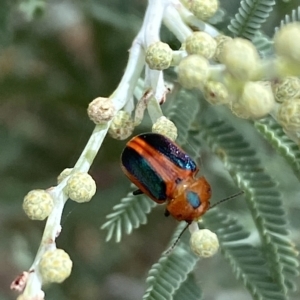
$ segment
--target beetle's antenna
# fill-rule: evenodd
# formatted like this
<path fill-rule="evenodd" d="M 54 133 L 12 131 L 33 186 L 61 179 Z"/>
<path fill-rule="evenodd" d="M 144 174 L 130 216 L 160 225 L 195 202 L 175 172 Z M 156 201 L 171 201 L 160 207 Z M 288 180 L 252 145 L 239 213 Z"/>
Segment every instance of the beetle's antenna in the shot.
<path fill-rule="evenodd" d="M 174 249 L 175 247 L 178 243 L 180 239 L 183 234 L 187 229 L 189 227 L 190 223 L 187 223 L 187 224 L 180 233 L 174 242 L 164 253 L 165 255 L 169 255 Z M 216 203 L 215 203 L 208 208 L 210 209 L 222 203 L 237 197 L 245 193 L 243 192 L 245 191 L 239 191 L 239 192 L 221 200 Z"/>
<path fill-rule="evenodd" d="M 186 225 L 180 233 L 174 242 L 164 253 L 166 255 L 168 255 L 173 251 L 175 247 L 178 243 L 181 237 L 188 227 L 189 227 L 190 223 L 187 223 Z"/>
<path fill-rule="evenodd" d="M 245 191 L 241 191 L 228 197 L 219 201 L 216 203 L 215 203 L 208 208 L 211 209 L 216 206 L 222 203 L 237 197 L 245 193 L 243 192 Z"/>

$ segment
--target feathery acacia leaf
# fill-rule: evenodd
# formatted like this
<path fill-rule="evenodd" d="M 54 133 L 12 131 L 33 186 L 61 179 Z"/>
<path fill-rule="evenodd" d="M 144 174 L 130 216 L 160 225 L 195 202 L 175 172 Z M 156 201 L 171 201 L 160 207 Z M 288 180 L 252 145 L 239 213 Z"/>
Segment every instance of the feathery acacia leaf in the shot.
<path fill-rule="evenodd" d="M 260 31 L 257 31 L 252 40 L 252 42 L 255 46 L 259 52 L 259 53 L 262 58 L 266 58 L 269 57 L 274 54 L 273 42 L 268 36 L 264 34 Z"/>
<path fill-rule="evenodd" d="M 220 244 L 222 253 L 231 266 L 233 271 L 237 278 L 242 280 L 244 284 L 252 295 L 254 299 L 273 300 L 285 300 L 286 298 L 283 292 L 278 284 L 270 275 L 269 269 L 265 259 L 260 251 L 251 245 L 247 240 L 250 233 L 246 231 L 240 223 L 235 219 L 226 214 L 222 213 L 218 208 L 214 208 L 203 216 L 203 219 L 205 226 L 217 234 Z"/>
<path fill-rule="evenodd" d="M 299 8 L 292 10 L 292 11 L 289 15 L 285 15 L 284 19 L 281 20 L 280 23 L 279 27 L 275 27 L 275 32 L 277 32 L 280 28 L 289 23 L 300 21 L 300 6 L 297 7 Z"/>
<path fill-rule="evenodd" d="M 142 224 L 146 224 L 147 220 L 147 215 L 157 204 L 148 197 L 144 195 L 140 195 L 134 196 L 131 190 L 127 196 L 121 199 L 121 202 L 113 207 L 114 212 L 105 217 L 109 220 L 101 226 L 101 229 L 105 229 L 109 231 L 106 237 L 106 241 L 110 241 L 114 237 L 116 242 L 120 242 L 122 237 L 123 233 L 131 234 L 132 230 L 138 228 Z"/>
<path fill-rule="evenodd" d="M 255 34 L 260 28 L 262 24 L 266 21 L 270 13 L 273 9 L 273 6 L 277 3 L 273 0 L 242 0 L 238 12 L 235 16 L 231 21 L 231 24 L 227 27 L 235 36 L 243 37 L 251 40 Z"/>
<path fill-rule="evenodd" d="M 186 241 L 187 239 L 185 234 L 179 243 L 173 250 L 170 254 L 167 255 L 163 254 L 157 263 L 155 263 L 149 271 L 147 281 L 148 287 L 143 297 L 144 300 L 155 300 L 160 299 L 169 300 L 173 299 L 173 296 L 180 287 L 187 279 L 189 274 L 194 268 L 198 260 L 198 258 L 191 252 L 189 247 Z M 173 240 L 177 238 L 179 234 L 182 230 L 186 223 L 181 222 L 178 227 L 173 236 Z"/>
<path fill-rule="evenodd" d="M 271 145 L 275 148 L 277 152 L 281 154 L 287 161 L 290 165 L 294 171 L 295 175 L 300 179 L 300 152 L 299 148 L 292 140 L 287 137 L 282 128 L 272 117 L 268 117 L 255 122 L 254 125 L 256 128 L 262 135 L 265 139 L 269 141 Z"/>
<path fill-rule="evenodd" d="M 201 300 L 202 298 L 202 293 L 200 288 L 196 282 L 196 281 L 195 277 L 193 273 L 190 273 L 187 278 L 181 285 L 180 287 L 175 293 L 173 300 Z"/>
<path fill-rule="evenodd" d="M 263 248 L 266 254 L 266 258 L 271 270 L 271 274 L 283 291 L 294 285 L 290 278 L 289 274 L 298 275 L 298 269 L 299 265 L 296 258 L 297 254 L 292 243 L 288 237 L 287 223 L 283 208 L 281 196 L 276 186 L 276 182 L 266 173 L 259 159 L 255 156 L 255 152 L 239 133 L 232 127 L 222 122 L 217 122 L 210 124 L 202 124 L 202 135 L 204 139 L 212 149 L 222 160 L 224 164 L 239 187 L 245 191 L 245 197 L 250 211 L 260 236 Z"/>

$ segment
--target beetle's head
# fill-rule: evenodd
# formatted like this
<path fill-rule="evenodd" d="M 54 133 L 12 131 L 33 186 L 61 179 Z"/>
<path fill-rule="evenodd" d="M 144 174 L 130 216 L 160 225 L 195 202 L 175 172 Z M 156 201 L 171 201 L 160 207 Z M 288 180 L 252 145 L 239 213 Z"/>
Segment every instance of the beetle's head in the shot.
<path fill-rule="evenodd" d="M 180 193 L 174 199 L 170 200 L 167 206 L 167 212 L 171 215 L 176 219 L 180 221 L 184 220 L 189 223 L 195 220 L 197 220 L 208 210 L 210 205 L 211 189 L 209 184 L 204 177 L 197 178 L 199 179 L 195 179 L 190 183 L 183 187 L 185 188 L 180 189 Z"/>

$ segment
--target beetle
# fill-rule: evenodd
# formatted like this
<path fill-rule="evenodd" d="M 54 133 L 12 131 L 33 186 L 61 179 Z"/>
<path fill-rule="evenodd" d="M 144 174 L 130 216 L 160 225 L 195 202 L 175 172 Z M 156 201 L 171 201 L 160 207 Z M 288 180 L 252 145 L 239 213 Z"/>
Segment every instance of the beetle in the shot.
<path fill-rule="evenodd" d="M 185 221 L 189 224 L 193 221 L 198 220 L 210 207 L 211 187 L 204 177 L 196 177 L 199 169 L 193 159 L 171 140 L 163 135 L 156 133 L 143 133 L 132 138 L 126 145 L 121 155 L 121 163 L 122 169 L 125 174 L 138 188 L 134 195 L 143 193 L 159 204 L 166 203 L 166 211 L 165 215 L 171 215 L 179 221 Z"/>

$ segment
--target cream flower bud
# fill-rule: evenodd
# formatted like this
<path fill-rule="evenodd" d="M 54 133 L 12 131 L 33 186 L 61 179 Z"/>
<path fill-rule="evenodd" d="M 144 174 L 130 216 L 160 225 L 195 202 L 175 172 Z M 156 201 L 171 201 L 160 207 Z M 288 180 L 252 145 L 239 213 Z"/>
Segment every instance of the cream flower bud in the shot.
<path fill-rule="evenodd" d="M 178 67 L 178 79 L 180 83 L 183 87 L 191 89 L 192 88 L 200 87 L 208 78 L 210 74 L 210 70 L 208 61 L 203 57 L 198 55 L 189 55 L 189 56 L 183 59 L 180 63 Z"/>
<path fill-rule="evenodd" d="M 256 49 L 252 43 L 245 39 L 238 38 L 234 38 L 233 40 L 227 42 L 223 45 L 223 49 L 221 54 L 219 58 L 220 62 L 226 65 L 227 69 L 232 75 L 238 79 L 243 80 L 248 80 L 254 77 L 259 67 L 260 60 L 259 55 Z"/>
<path fill-rule="evenodd" d="M 70 175 L 73 169 L 74 168 L 67 168 L 65 169 L 61 172 L 57 178 L 57 183 L 60 184 L 64 179 Z"/>
<path fill-rule="evenodd" d="M 89 104 L 89 105 L 87 110 L 89 118 L 96 124 L 105 124 L 112 119 L 115 113 L 115 108 L 110 98 L 107 98 L 99 97 L 95 99 Z"/>
<path fill-rule="evenodd" d="M 287 100 L 294 98 L 298 98 L 300 95 L 300 79 L 297 77 L 293 76 L 289 76 L 284 78 L 278 82 L 276 82 L 273 86 L 274 93 L 275 99 L 277 102 L 281 103 Z"/>
<path fill-rule="evenodd" d="M 300 98 L 294 98 L 296 99 L 291 99 L 288 101 L 283 102 L 280 106 L 278 110 L 277 117 L 278 122 L 282 125 L 285 130 L 292 132 L 299 132 L 300 130 Z"/>
<path fill-rule="evenodd" d="M 152 128 L 152 132 L 161 134 L 167 137 L 173 141 L 175 141 L 177 137 L 177 129 L 174 123 L 168 119 L 164 116 L 162 116 L 153 124 Z"/>
<path fill-rule="evenodd" d="M 207 59 L 209 59 L 213 57 L 215 53 L 217 45 L 216 41 L 208 34 L 206 32 L 202 32 L 198 31 L 199 32 L 194 32 L 186 39 L 185 44 L 185 48 L 188 54 L 196 54 L 201 55 Z"/>
<path fill-rule="evenodd" d="M 272 90 L 269 82 L 247 82 L 244 87 L 244 89 L 239 102 L 244 110 L 248 113 L 250 118 L 260 118 L 267 115 L 274 108 L 275 102 Z"/>
<path fill-rule="evenodd" d="M 39 264 L 39 270 L 44 281 L 47 282 L 55 282 L 60 283 L 70 276 L 72 268 L 72 262 L 68 254 L 64 250 L 60 249 L 50 250 L 45 252 L 42 257 Z"/>
<path fill-rule="evenodd" d="M 219 35 L 215 37 L 215 42 L 216 40 L 217 45 L 215 53 L 214 58 L 217 62 L 220 62 L 220 58 L 222 54 L 224 45 L 228 42 L 232 40 L 232 38 L 228 36 L 224 35 Z"/>
<path fill-rule="evenodd" d="M 92 177 L 88 174 L 83 172 L 75 172 L 69 179 L 66 186 L 67 192 L 67 194 L 70 199 L 79 203 L 86 202 L 90 201 L 91 199 L 94 195 L 96 191 L 96 186 L 95 182 Z"/>
<path fill-rule="evenodd" d="M 159 70 L 163 70 L 169 68 L 171 64 L 172 60 L 173 51 L 172 50 L 168 44 L 159 41 L 152 44 L 147 48 L 146 53 L 146 61 L 149 66 L 150 69 Z"/>
<path fill-rule="evenodd" d="M 52 197 L 46 191 L 36 189 L 38 190 L 33 190 L 28 193 L 25 197 L 23 203 L 23 209 L 29 218 L 33 220 L 43 220 L 48 217 L 52 210 L 54 205 Z"/>
<path fill-rule="evenodd" d="M 134 123 L 132 119 L 130 114 L 126 111 L 120 110 L 115 116 L 113 119 L 108 132 L 111 136 L 112 137 L 118 140 L 123 140 L 127 138 L 133 133 L 134 127 Z"/>
<path fill-rule="evenodd" d="M 230 102 L 230 99 L 228 91 L 226 87 L 223 83 L 214 81 L 207 81 L 204 85 L 203 92 L 205 99 L 210 103 L 214 105 L 216 105 L 225 104 Z"/>
<path fill-rule="evenodd" d="M 194 231 L 191 235 L 190 241 L 190 245 L 191 249 L 197 256 L 205 258 L 210 257 L 217 253 L 217 252 L 219 248 L 219 244 L 218 239 L 216 234 L 207 229 L 201 229 L 203 230 L 198 230 Z"/>
<path fill-rule="evenodd" d="M 300 63 L 300 46 L 299 42 L 300 38 L 300 22 L 295 22 L 284 25 L 282 28 L 280 28 L 274 37 L 274 45 L 276 53 L 280 55 L 284 56 L 297 62 Z"/>
<path fill-rule="evenodd" d="M 190 3 L 189 7 L 188 7 L 193 14 L 199 19 L 204 21 L 209 19 L 210 18 L 215 14 L 219 7 L 219 2 L 216 0 L 191 0 Z"/>

